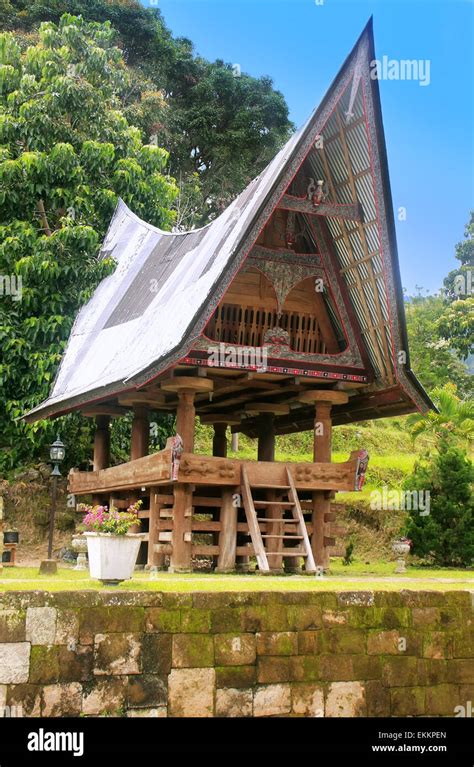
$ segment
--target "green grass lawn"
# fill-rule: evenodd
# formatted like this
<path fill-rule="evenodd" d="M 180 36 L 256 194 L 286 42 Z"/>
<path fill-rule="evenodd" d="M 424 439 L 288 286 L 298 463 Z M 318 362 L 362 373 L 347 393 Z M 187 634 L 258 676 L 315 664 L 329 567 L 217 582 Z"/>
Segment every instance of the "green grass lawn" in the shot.
<path fill-rule="evenodd" d="M 71 568 L 61 567 L 56 576 L 39 576 L 37 568 L 4 568 L 0 573 L 0 591 L 23 590 L 45 590 L 49 591 L 72 590 L 144 590 L 188 592 L 195 591 L 244 591 L 371 590 L 398 590 L 402 589 L 443 591 L 448 590 L 474 590 L 474 572 L 465 570 L 441 569 L 409 567 L 405 576 L 395 575 L 395 562 L 385 562 L 368 565 L 358 561 L 346 567 L 338 561 L 331 564 L 331 574 L 322 578 L 303 576 L 224 575 L 197 573 L 183 574 L 136 572 L 132 579 L 117 586 L 104 586 L 99 582 L 90 579 L 87 571 L 76 571 Z"/>

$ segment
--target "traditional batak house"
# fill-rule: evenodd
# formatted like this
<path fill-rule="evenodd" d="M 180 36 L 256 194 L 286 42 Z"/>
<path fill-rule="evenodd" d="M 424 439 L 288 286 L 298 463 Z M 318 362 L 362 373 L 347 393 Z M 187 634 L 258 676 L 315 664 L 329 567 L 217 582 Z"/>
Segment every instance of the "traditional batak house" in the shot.
<path fill-rule="evenodd" d="M 50 397 L 27 416 L 30 421 L 77 411 L 96 420 L 93 471 L 69 473 L 69 492 L 125 508 L 132 499 L 143 498 L 143 531 L 147 533 L 140 561 L 175 571 L 189 570 L 196 557 L 208 555 L 218 571 L 244 570 L 253 556 L 261 572 L 303 569 L 309 573 L 326 566 L 338 531 L 329 505 L 336 491 L 360 489 L 368 459 L 363 448 L 343 463 L 331 463 L 331 426 L 427 410 L 433 405 L 410 369 L 405 321 L 378 84 L 370 64 L 375 58 L 370 21 L 318 108 L 265 169 L 216 220 L 201 229 L 179 233 L 163 232 L 140 219 L 120 200 L 100 254 L 116 261 L 115 273 L 103 280 L 76 320 Z M 275 435 L 314 429 L 314 462 L 274 462 Z M 133 413 L 130 462 L 109 468 L 109 423 L 129 410 Z M 162 451 L 148 455 L 150 412 L 176 413 L 176 434 Z M 258 440 L 258 462 L 227 457 L 227 428 Z M 213 456 L 194 453 L 195 417 L 214 427 Z"/>

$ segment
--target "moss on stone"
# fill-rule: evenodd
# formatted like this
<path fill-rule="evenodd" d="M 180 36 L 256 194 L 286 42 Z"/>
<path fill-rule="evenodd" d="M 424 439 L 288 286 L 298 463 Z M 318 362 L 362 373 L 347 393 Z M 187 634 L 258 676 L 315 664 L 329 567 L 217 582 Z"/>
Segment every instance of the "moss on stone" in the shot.
<path fill-rule="evenodd" d="M 181 632 L 198 633 L 208 633 L 211 629 L 211 611 L 208 609 L 201 609 L 194 608 L 190 609 L 181 609 Z"/>
<path fill-rule="evenodd" d="M 256 668 L 253 664 L 249 666 L 216 666 L 216 684 L 218 688 L 245 688 L 252 687 L 256 682 Z"/>
<path fill-rule="evenodd" d="M 29 682 L 32 684 L 50 684 L 58 681 L 60 677 L 59 650 L 59 646 L 32 645 L 30 655 L 30 663 Z"/>
<path fill-rule="evenodd" d="M 172 637 L 172 666 L 175 668 L 193 668 L 212 667 L 214 664 L 214 650 L 213 637 L 203 634 L 179 634 Z"/>
<path fill-rule="evenodd" d="M 178 633 L 181 629 L 181 611 L 177 609 L 157 608 L 149 608 L 146 612 L 146 631 L 149 632 Z"/>

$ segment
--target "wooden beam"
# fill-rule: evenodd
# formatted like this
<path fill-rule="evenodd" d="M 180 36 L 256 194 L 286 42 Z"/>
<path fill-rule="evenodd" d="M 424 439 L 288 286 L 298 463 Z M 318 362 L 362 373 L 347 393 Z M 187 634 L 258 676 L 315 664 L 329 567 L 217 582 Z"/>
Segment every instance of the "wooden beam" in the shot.
<path fill-rule="evenodd" d="M 347 204 L 341 204 L 324 202 L 316 206 L 309 200 L 305 198 L 288 195 L 284 195 L 277 207 L 284 209 L 301 213 L 308 215 L 313 215 L 359 221 L 363 222 L 363 214 L 362 207 L 359 203 Z"/>

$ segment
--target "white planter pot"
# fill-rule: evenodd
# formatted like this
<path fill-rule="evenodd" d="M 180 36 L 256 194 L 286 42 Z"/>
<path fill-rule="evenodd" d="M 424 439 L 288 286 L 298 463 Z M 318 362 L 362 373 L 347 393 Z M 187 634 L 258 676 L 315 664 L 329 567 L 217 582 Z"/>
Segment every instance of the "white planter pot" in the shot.
<path fill-rule="evenodd" d="M 87 532 L 83 534 L 87 539 L 89 566 L 90 576 L 106 583 L 113 583 L 130 579 L 133 573 L 141 542 L 145 534 L 137 534 L 115 535 L 108 533 Z"/>

